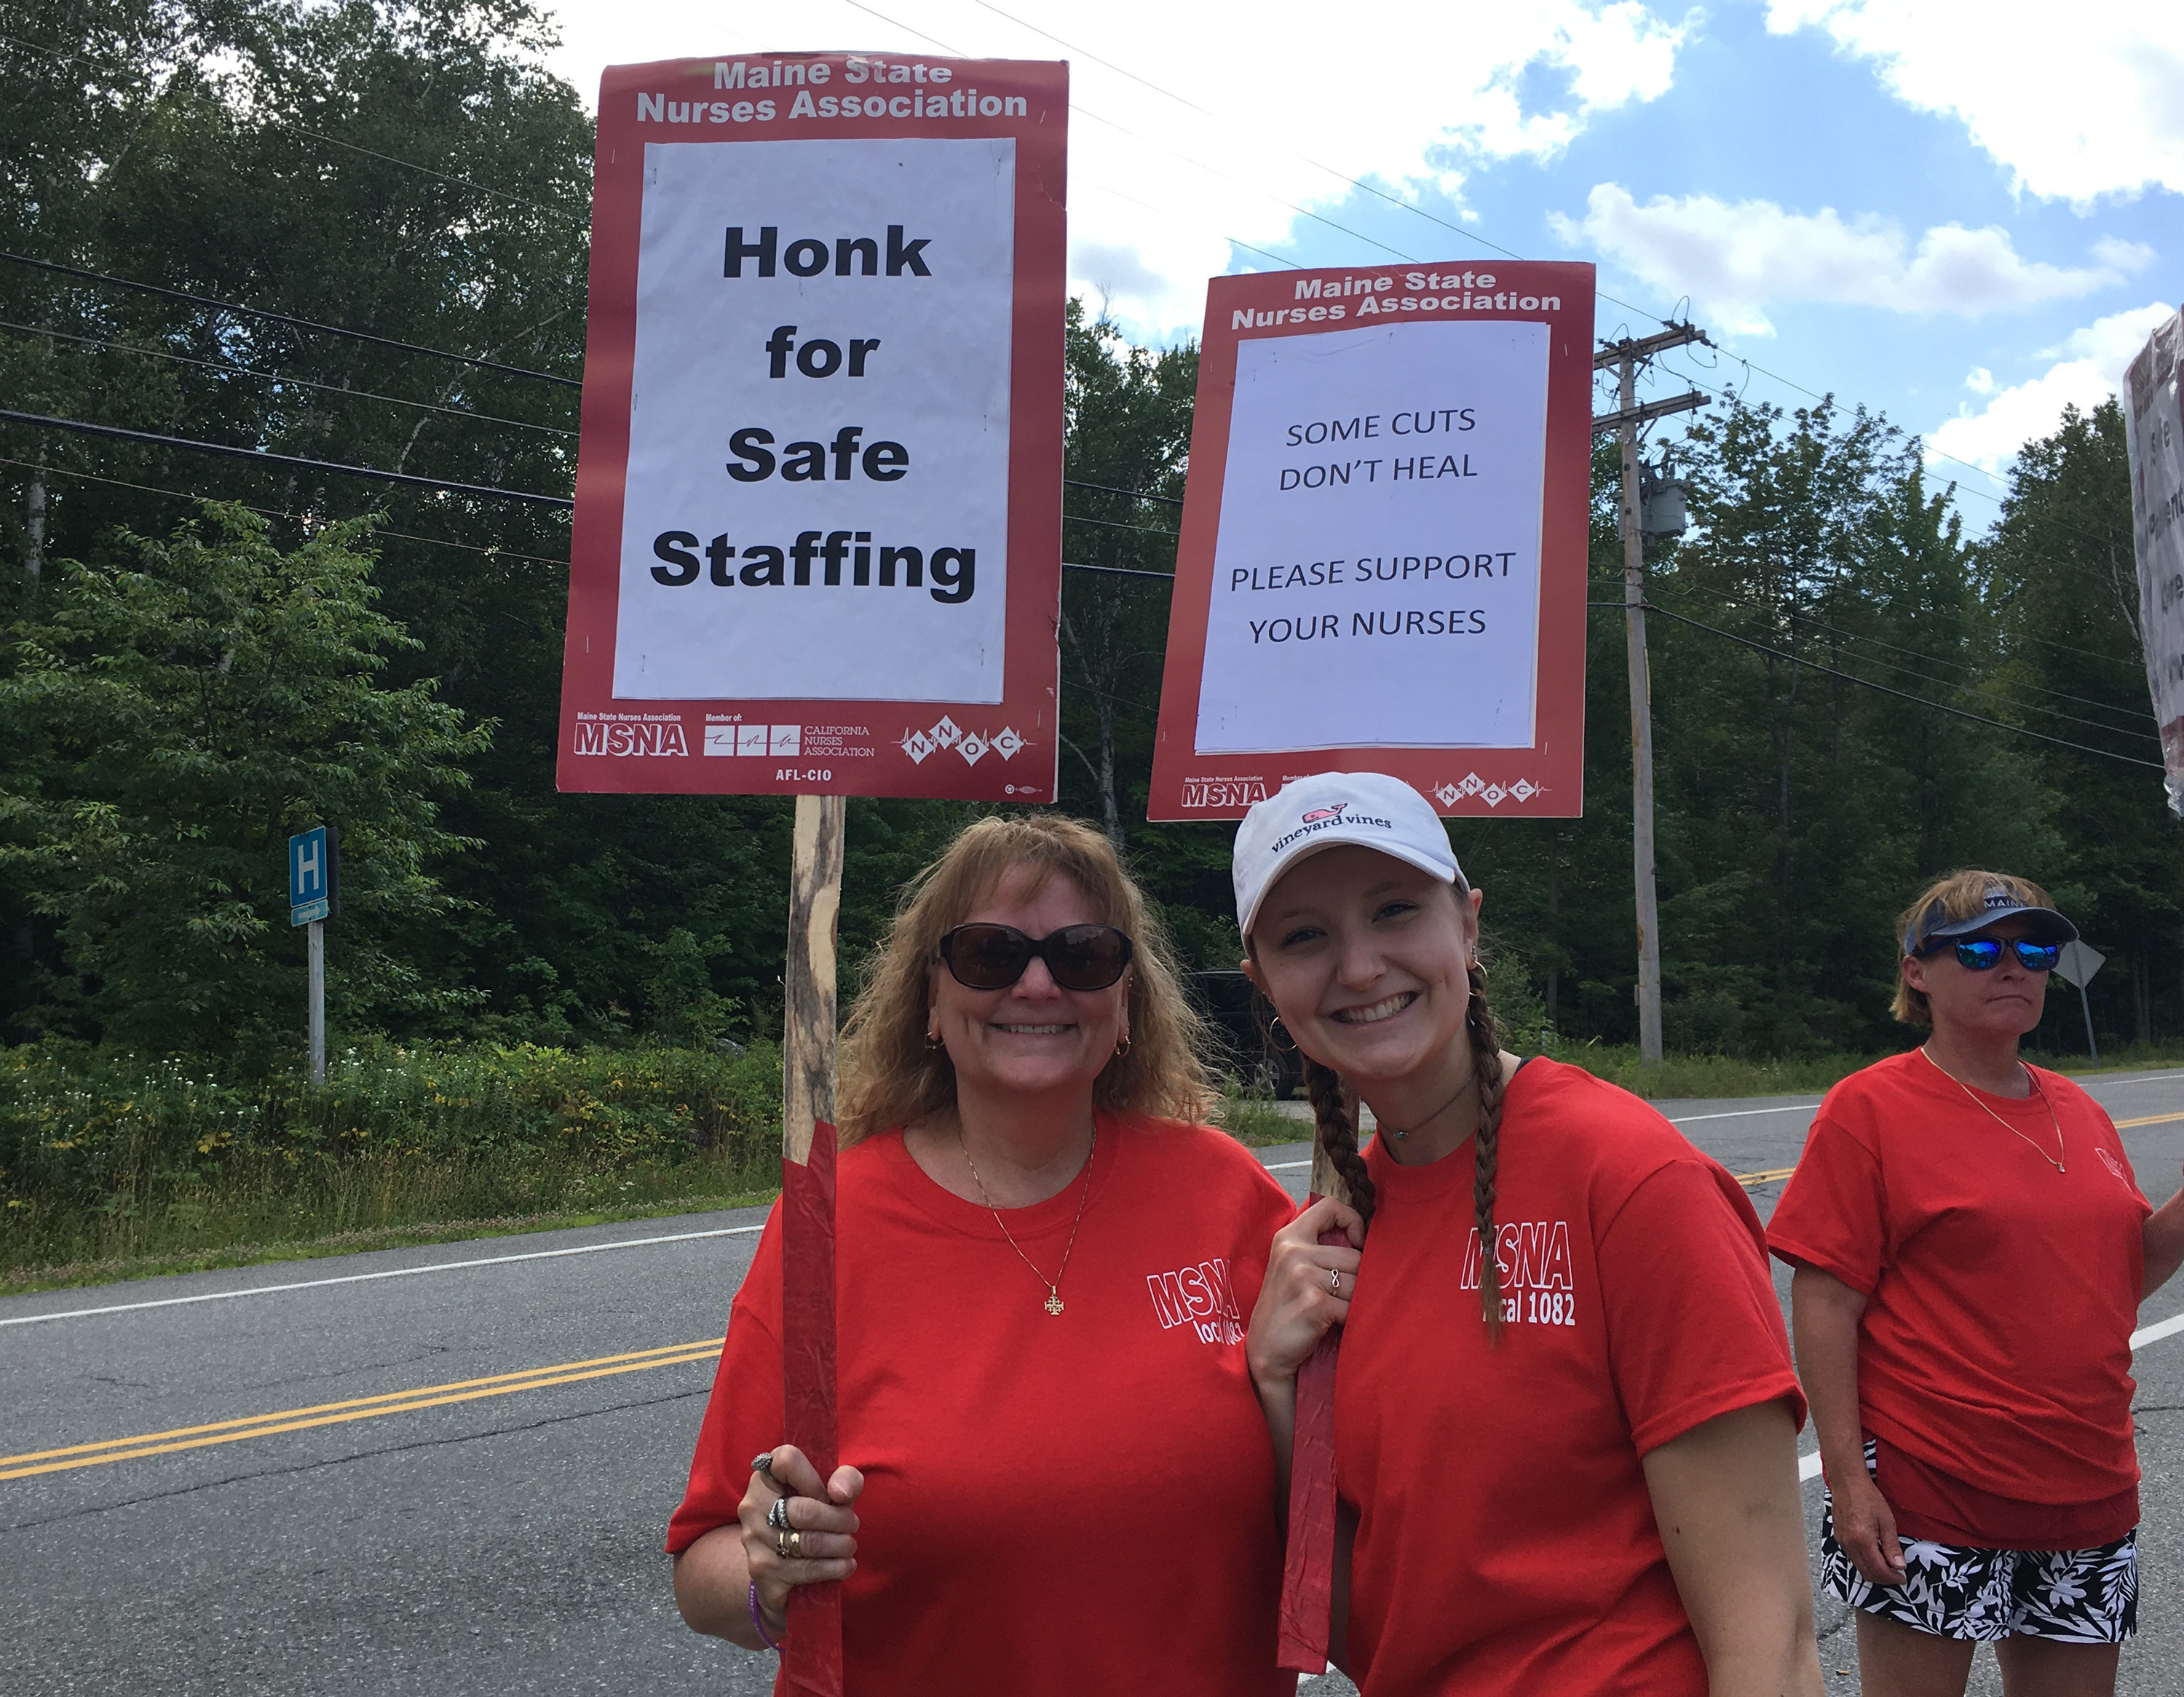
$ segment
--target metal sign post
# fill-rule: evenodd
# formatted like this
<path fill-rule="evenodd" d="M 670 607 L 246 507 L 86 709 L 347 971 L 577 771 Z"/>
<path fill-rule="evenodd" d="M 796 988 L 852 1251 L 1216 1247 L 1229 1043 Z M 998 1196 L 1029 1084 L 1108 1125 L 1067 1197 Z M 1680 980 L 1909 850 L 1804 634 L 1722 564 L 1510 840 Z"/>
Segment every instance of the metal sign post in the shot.
<path fill-rule="evenodd" d="M 307 926 L 309 1065 L 311 1082 L 323 1085 L 326 1077 L 324 921 L 338 910 L 338 827 L 323 824 L 288 839 L 290 924 Z"/>
<path fill-rule="evenodd" d="M 2097 1063 L 2099 1058 L 2086 988 L 2105 963 L 2106 956 L 2083 941 L 2074 941 L 2061 947 L 2055 974 L 2078 988 L 2092 1059 Z"/>

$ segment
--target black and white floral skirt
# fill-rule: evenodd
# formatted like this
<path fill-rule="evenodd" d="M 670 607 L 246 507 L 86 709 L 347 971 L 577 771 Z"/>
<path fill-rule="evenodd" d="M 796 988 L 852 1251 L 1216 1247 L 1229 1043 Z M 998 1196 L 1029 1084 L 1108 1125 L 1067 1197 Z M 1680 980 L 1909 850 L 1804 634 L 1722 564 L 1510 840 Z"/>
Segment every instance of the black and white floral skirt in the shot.
<path fill-rule="evenodd" d="M 2122 1644 L 2135 1636 L 2138 1587 L 2136 1531 L 2100 1547 L 2064 1551 L 2024 1551 L 1953 1545 L 1908 1538 L 1900 1540 L 1907 1570 L 1903 1581 L 1892 1586 L 1876 1585 L 1862 1575 L 1836 1539 L 1830 1496 L 1820 1533 L 1824 1584 L 1830 1594 L 1853 1606 L 1928 1633 L 1962 1640 L 1995 1642 L 2020 1635 L 2085 1644 Z M 1869 1471 L 1875 1466 L 1875 1445 L 1868 1439 L 1865 1454 Z"/>

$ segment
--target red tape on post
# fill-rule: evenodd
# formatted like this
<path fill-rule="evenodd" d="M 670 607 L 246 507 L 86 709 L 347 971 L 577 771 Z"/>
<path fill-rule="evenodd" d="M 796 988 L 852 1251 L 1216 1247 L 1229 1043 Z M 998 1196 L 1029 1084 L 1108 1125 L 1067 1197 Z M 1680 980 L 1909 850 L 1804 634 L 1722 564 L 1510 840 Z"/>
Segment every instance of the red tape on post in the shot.
<path fill-rule="evenodd" d="M 1334 1394 L 1341 1330 L 1335 1326 L 1325 1334 L 1297 1372 L 1290 1488 L 1290 1512 L 1284 1574 L 1279 1620 L 1279 1666 L 1317 1676 L 1328 1668 L 1336 1515 L 1336 1487 Z M 1319 1235 L 1322 1245 L 1349 1244 L 1347 1234 L 1331 1229 Z"/>
<path fill-rule="evenodd" d="M 815 1127 L 808 1164 L 783 1160 L 783 1337 L 785 1429 L 789 1441 L 804 1453 L 823 1479 L 829 1477 L 839 1460 L 836 1388 L 836 1130 L 823 1121 Z M 788 1601 L 788 1634 L 783 1656 L 788 1690 L 814 1697 L 841 1697 L 844 1690 L 841 1595 L 838 1583 L 793 1587 Z"/>

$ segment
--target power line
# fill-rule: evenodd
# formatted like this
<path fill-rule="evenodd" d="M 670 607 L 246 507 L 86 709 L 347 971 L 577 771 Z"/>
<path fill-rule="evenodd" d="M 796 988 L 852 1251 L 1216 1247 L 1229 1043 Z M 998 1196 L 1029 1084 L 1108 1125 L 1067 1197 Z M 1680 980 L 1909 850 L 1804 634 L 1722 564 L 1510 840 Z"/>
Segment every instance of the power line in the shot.
<path fill-rule="evenodd" d="M 55 474 L 97 483 L 191 501 L 216 498 L 69 470 L 0 455 L 0 465 L 9 465 L 49 475 Z M 526 554 L 496 546 L 483 546 L 376 527 L 373 534 L 499 556 L 556 567 L 566 566 L 567 561 Z M 1132 577 L 1156 579 L 1173 585 L 1174 574 L 1153 570 L 1063 561 L 1062 569 Z M 307 515 L 237 503 L 250 510 L 271 517 L 294 519 Z"/>
<path fill-rule="evenodd" d="M 1147 570 L 1069 562 L 1062 562 L 1063 569 L 1133 577 L 1158 579 L 1173 586 L 1175 581 L 1174 574 Z"/>
<path fill-rule="evenodd" d="M 357 398 L 377 401 L 465 419 L 573 437 L 577 432 L 563 428 L 480 414 L 468 409 L 389 396 L 281 374 L 257 371 L 247 367 L 120 342 L 106 338 L 83 336 L 1 320 L 0 328 L 74 343 L 120 351 L 195 366 L 278 385 L 289 385 Z"/>
<path fill-rule="evenodd" d="M 574 505 L 569 498 L 460 482 L 355 465 L 281 454 L 267 451 L 8 409 L 0 408 L 0 420 L 213 453 L 309 470 L 349 475 L 411 487 L 454 493 L 514 500 L 566 509 Z"/>
<path fill-rule="evenodd" d="M 2163 763 L 2115 753 L 1996 720 L 1848 673 L 1744 636 L 1715 627 L 1650 603 L 1646 609 L 1770 656 L 1946 714 L 2058 746 L 2155 771 L 2165 771 Z M 1627 609 L 1624 602 L 1587 604 L 1595 608 L 1611 607 L 1619 611 Z"/>
<path fill-rule="evenodd" d="M 1927 665 L 1947 667 L 1968 675 L 1964 682 L 1953 687 L 1991 690 L 2027 689 L 2121 716 L 2139 717 L 2139 711 L 2030 684 L 2016 686 L 1984 676 L 1967 662 L 1929 655 L 1833 625 L 1794 608 L 1776 607 L 1713 590 L 1698 591 L 1731 607 L 1741 607 L 1764 614 L 1775 613 L 1852 643 L 1864 643 L 1910 657 Z M 2030 702 L 2022 702 L 2024 708 L 2107 732 L 2156 737 L 2158 733 L 2136 726 L 2116 726 Z M 1869 655 L 1865 662 L 1910 676 L 1920 676 L 1916 668 Z M 1670 594 L 1680 595 L 1687 592 L 1680 581 L 1669 586 Z M 1663 587 L 1656 577 L 1653 587 L 1658 593 Z"/>
<path fill-rule="evenodd" d="M 1139 491 L 1125 489 L 1064 477 L 1062 481 L 1068 487 L 1128 497 L 1138 500 L 1161 503 L 1179 507 L 1184 504 L 1181 498 Z"/>
<path fill-rule="evenodd" d="M 90 482 L 145 492 L 194 504 L 222 498 L 172 490 L 0 455 L 0 465 L 14 465 L 46 476 L 57 475 Z M 526 554 L 495 545 L 479 545 L 375 526 L 371 534 L 555 567 L 566 567 L 567 560 Z M 248 503 L 228 503 L 267 517 L 303 520 L 314 515 L 264 508 Z"/>
<path fill-rule="evenodd" d="M 1064 513 L 1064 521 L 1089 524 L 1111 528 L 1175 538 L 1179 532 L 1159 528 L 1099 519 L 1081 515 Z"/>
<path fill-rule="evenodd" d="M 588 221 L 566 210 L 452 175 L 309 129 L 292 120 L 276 120 L 294 132 L 387 163 L 400 165 L 434 178 L 522 205 L 588 228 Z"/>
<path fill-rule="evenodd" d="M 1524 255 L 1357 178 L 1298 153 L 1290 156 L 1356 189 L 1518 263 L 1527 263 Z M 1222 122 L 1228 121 L 1216 113 L 1114 62 L 1076 46 L 1050 31 L 1017 17 L 985 0 L 976 0 L 979 5 L 1023 29 L 1053 42 L 1073 53 L 1096 63 L 1195 112 Z M 1739 354 L 1728 355 L 1752 371 L 1814 399 L 1825 401 L 1832 398 Z M 1112 122 L 1072 102 L 1073 108 L 1086 115 L 1205 170 L 1214 170 L 1167 145 Z M 1378 241 L 1346 230 L 1319 214 L 1301 209 L 1268 192 L 1268 197 L 1279 203 L 1405 259 L 1407 263 L 1420 263 Z M 1923 450 L 1933 458 L 1955 464 L 1999 484 L 2005 481 L 2001 476 L 1970 461 L 1934 448 L 1922 437 Z M 844 2 L 955 54 L 957 51 L 855 0 Z M 1613 295 L 1596 287 L 1596 298 L 1645 317 L 1655 318 L 1650 309 Z M 1296 263 L 1224 236 L 1236 245 L 1295 269 Z M 2000 504 L 2003 498 L 1981 487 L 1969 492 Z M 1719 391 L 1724 398 L 1741 401 L 1730 391 Z M 1234 181 L 1242 181 L 1228 173 L 1215 171 Z M 1655 321 L 1669 324 L 1674 320 L 1656 318 Z"/>
<path fill-rule="evenodd" d="M 359 342 L 581 389 L 580 381 L 476 357 L 469 356 L 280 313 L 39 259 L 0 251 L 0 260 L 179 300 L 196 305 L 263 318 L 313 332 L 328 334 Z"/>

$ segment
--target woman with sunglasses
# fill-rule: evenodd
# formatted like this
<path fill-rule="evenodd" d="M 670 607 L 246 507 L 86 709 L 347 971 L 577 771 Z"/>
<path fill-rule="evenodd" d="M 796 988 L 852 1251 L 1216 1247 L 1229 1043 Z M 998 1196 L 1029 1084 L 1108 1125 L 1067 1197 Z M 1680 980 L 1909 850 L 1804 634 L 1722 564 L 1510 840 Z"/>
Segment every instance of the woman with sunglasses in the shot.
<path fill-rule="evenodd" d="M 1896 1019 L 1930 1032 L 1922 1047 L 1852 1074 L 1828 1093 L 1769 1228 L 1773 1251 L 1793 1266 L 1793 1331 L 1830 1492 L 1821 1542 L 1825 1585 L 1855 1609 L 1862 1678 L 1868 1697 L 1961 1697 L 1978 1643 L 1994 1643 L 2010 1697 L 2113 1692 L 2121 1645 L 2135 1630 L 2138 1505 L 2129 1339 L 2138 1305 L 2184 1261 L 2184 1191 L 2156 1212 L 2140 1193 L 2116 1129 L 2099 1105 L 2069 1080 L 2020 1060 L 2019 1040 L 2040 1022 L 2049 973 L 2076 931 L 2036 884 L 2007 875 L 1966 870 L 1935 882 L 1900 917 Z"/>
<path fill-rule="evenodd" d="M 1274 1460 L 1242 1347 L 1273 1232 L 1295 1212 L 1289 1196 L 1241 1145 L 1197 1121 L 1211 1102 L 1201 1038 L 1157 925 L 1103 835 L 1045 815 L 978 821 L 911 888 L 846 1025 L 838 1177 L 838 1470 L 825 1481 L 783 1436 L 778 1210 L 737 1299 L 684 1500 L 670 1528 L 678 1604 L 692 1627 L 755 1649 L 779 1643 L 793 1587 L 843 1580 L 846 1689 L 861 1697 L 951 1692 L 1265 1697 L 1295 1687 L 1275 1666 L 1279 1557 Z"/>
<path fill-rule="evenodd" d="M 1802 1407 L 1757 1216 L 1736 1182 L 1646 1104 L 1574 1067 L 1502 1051 L 1478 960 L 1479 892 L 1467 886 L 1435 810 L 1412 787 L 1383 775 L 1328 773 L 1296 781 L 1253 809 L 1237 833 L 1234 879 L 1248 972 L 1302 1053 L 1321 1144 L 1346 1180 L 1354 1209 L 1323 1200 L 1279 1233 L 1251 1330 L 1251 1366 L 1281 1457 L 1295 1448 L 1295 1372 L 1330 1325 L 1344 1326 L 1334 1388 L 1334 1655 L 1368 1697 L 1814 1697 L 1821 1690 L 1795 1451 Z M 1354 1104 L 1371 1105 L 1380 1131 L 1361 1155 Z M 1322 1244 L 1321 1230 L 1340 1224 L 1352 1244 Z"/>

